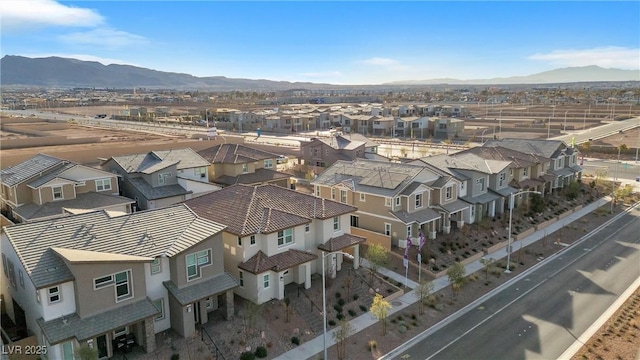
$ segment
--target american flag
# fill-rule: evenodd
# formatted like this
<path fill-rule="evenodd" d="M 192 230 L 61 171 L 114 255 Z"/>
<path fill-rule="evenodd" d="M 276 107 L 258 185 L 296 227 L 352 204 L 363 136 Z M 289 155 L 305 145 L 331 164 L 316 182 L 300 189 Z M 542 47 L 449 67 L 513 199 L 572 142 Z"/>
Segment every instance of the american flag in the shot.
<path fill-rule="evenodd" d="M 424 234 L 421 231 L 419 235 L 420 240 L 419 247 L 419 251 L 421 251 L 422 247 L 425 245 L 426 241 Z"/>
<path fill-rule="evenodd" d="M 406 245 L 404 257 L 407 258 L 408 258 L 408 254 L 409 250 L 412 245 L 412 242 L 410 238 L 408 236 L 407 238 L 407 243 Z"/>

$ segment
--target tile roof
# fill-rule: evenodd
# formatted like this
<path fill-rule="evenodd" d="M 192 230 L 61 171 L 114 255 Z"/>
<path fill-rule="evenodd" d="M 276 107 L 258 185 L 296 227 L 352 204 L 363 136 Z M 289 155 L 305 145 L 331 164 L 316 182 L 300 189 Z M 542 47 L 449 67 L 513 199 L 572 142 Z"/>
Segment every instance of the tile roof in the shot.
<path fill-rule="evenodd" d="M 55 157 L 43 154 L 37 154 L 37 155 L 19 164 L 1 170 L 0 175 L 1 183 L 9 186 L 13 186 L 30 179 L 40 174 L 40 173 L 48 171 L 69 162 Z"/>
<path fill-rule="evenodd" d="M 344 136 L 338 135 L 338 136 L 326 138 L 316 138 L 311 142 L 317 141 L 321 142 L 335 149 L 352 150 L 362 146 L 366 146 L 366 141 L 352 140 L 348 139 Z M 307 142 L 303 144 L 308 144 Z"/>
<path fill-rule="evenodd" d="M 183 306 L 205 298 L 210 296 L 215 295 L 239 286 L 239 282 L 228 273 L 224 271 L 224 273 L 197 283 L 180 288 L 179 288 L 171 281 L 162 282 L 172 296 Z"/>
<path fill-rule="evenodd" d="M 487 141 L 483 146 L 491 147 L 496 146 L 500 146 L 529 154 L 534 154 L 549 158 L 553 158 L 557 156 L 557 152 L 559 149 L 568 146 L 563 141 L 557 140 L 527 139 L 505 138 L 506 139 L 492 140 Z"/>
<path fill-rule="evenodd" d="M 439 219 L 440 219 L 440 215 L 435 211 L 432 208 L 426 207 L 423 209 L 415 212 L 399 211 L 389 212 L 399 220 L 406 224 L 416 223 L 419 225 Z"/>
<path fill-rule="evenodd" d="M 315 185 L 334 186 L 346 180 L 351 180 L 354 184 L 354 191 L 374 194 L 381 196 L 392 197 L 398 195 L 421 174 L 430 173 L 435 176 L 433 172 L 423 166 L 417 165 L 387 162 L 364 159 L 358 159 L 351 161 L 337 161 L 328 168 L 310 184 Z"/>
<path fill-rule="evenodd" d="M 38 289 L 59 283 L 73 280 L 73 276 L 63 260 L 51 247 L 147 257 L 152 258 L 159 256 L 173 256 L 222 231 L 225 226 L 197 216 L 187 205 L 181 204 L 159 209 L 144 211 L 112 217 L 105 211 L 94 212 L 35 222 L 14 225 L 4 228 L 4 232 L 18 255 L 27 274 Z"/>
<path fill-rule="evenodd" d="M 276 171 L 269 169 L 260 168 L 255 170 L 255 172 L 251 173 L 247 173 L 241 174 L 237 176 L 230 176 L 224 175 L 217 178 L 213 180 L 213 182 L 225 185 L 241 184 L 254 185 L 265 183 L 278 180 L 289 179 L 292 175 L 285 173 Z"/>
<path fill-rule="evenodd" d="M 455 154 L 466 153 L 472 153 L 486 159 L 500 160 L 507 161 L 511 161 L 512 165 L 509 167 L 520 168 L 529 167 L 538 164 L 550 162 L 550 159 L 534 153 L 526 153 L 497 145 L 495 146 L 472 147 Z"/>
<path fill-rule="evenodd" d="M 326 219 L 356 211 L 356 207 L 298 192 L 275 185 L 264 185 L 252 186 L 237 184 L 196 198 L 190 199 L 185 202 L 195 213 L 204 218 L 223 224 L 227 227 L 226 231 L 239 236 L 261 233 L 269 233 L 310 222 L 313 218 Z"/>
<path fill-rule="evenodd" d="M 69 315 L 65 315 L 46 322 L 41 318 L 37 319 L 38 324 L 51 345 L 75 338 L 80 341 L 92 338 L 98 335 L 126 326 L 130 325 L 155 315 L 160 312 L 147 297 L 141 300 L 130 304 L 118 306 L 118 307 L 93 316 L 81 318 L 75 313 Z"/>
<path fill-rule="evenodd" d="M 209 165 L 207 161 L 190 148 L 178 149 L 159 151 L 153 151 L 142 154 L 135 154 L 119 156 L 115 156 L 111 158 L 127 173 L 138 173 L 151 174 L 157 171 L 168 167 L 175 164 L 178 170 L 199 167 L 205 167 Z"/>
<path fill-rule="evenodd" d="M 155 187 L 152 186 L 148 183 L 141 177 L 132 177 L 127 179 L 146 199 L 151 200 L 166 198 L 176 196 L 184 195 L 192 193 L 192 191 L 184 189 L 181 185 L 177 184 L 167 185 Z"/>
<path fill-rule="evenodd" d="M 74 167 L 79 166 L 74 163 L 67 163 L 65 164 L 61 164 L 61 166 L 58 166 L 53 170 L 39 177 L 28 183 L 28 186 L 32 188 L 37 188 L 58 177 L 65 171 Z M 76 182 L 74 179 L 67 178 L 63 178 L 63 179 Z"/>
<path fill-rule="evenodd" d="M 366 240 L 366 238 L 354 235 L 348 234 L 344 234 L 337 237 L 331 238 L 324 243 L 318 246 L 318 249 L 328 252 L 338 251 L 357 244 L 364 243 Z"/>
<path fill-rule="evenodd" d="M 437 205 L 451 215 L 462 210 L 469 208 L 469 204 L 461 200 L 456 200 L 450 203 L 442 204 Z"/>
<path fill-rule="evenodd" d="M 470 196 L 461 197 L 460 199 L 471 204 L 485 204 L 496 200 L 500 198 L 501 197 L 497 195 L 489 192 L 475 196 Z"/>
<path fill-rule="evenodd" d="M 264 252 L 260 251 L 255 255 L 246 261 L 238 265 L 239 268 L 253 274 L 258 274 L 270 271 L 279 272 L 304 263 L 312 261 L 318 258 L 318 255 L 303 251 L 294 249 L 290 249 L 286 251 L 269 257 Z"/>
<path fill-rule="evenodd" d="M 87 193 L 77 194 L 75 199 L 64 200 L 48 202 L 42 205 L 31 203 L 17 207 L 13 211 L 21 217 L 28 221 L 44 218 L 58 217 L 70 214 L 64 210 L 69 209 L 100 210 L 104 208 L 135 203 L 135 200 L 120 196 L 94 192 Z"/>
<path fill-rule="evenodd" d="M 459 169 L 477 171 L 487 174 L 497 174 L 510 166 L 510 161 L 487 159 L 479 156 L 473 153 L 467 153 L 454 153 L 452 156 L 456 161 L 453 167 Z"/>
<path fill-rule="evenodd" d="M 277 158 L 277 154 L 272 153 L 261 150 L 240 144 L 226 144 L 226 143 L 199 151 L 198 154 L 211 164 L 218 163 L 240 164 L 241 163 L 253 162 L 261 160 Z"/>

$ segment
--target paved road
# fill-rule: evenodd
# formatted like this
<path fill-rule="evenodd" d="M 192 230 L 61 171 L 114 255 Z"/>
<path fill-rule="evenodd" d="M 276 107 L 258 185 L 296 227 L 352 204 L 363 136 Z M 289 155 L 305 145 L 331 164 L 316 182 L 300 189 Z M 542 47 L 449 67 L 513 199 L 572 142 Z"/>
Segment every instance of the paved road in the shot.
<path fill-rule="evenodd" d="M 552 138 L 552 139 L 561 140 L 569 144 L 571 143 L 573 138 L 575 138 L 576 145 L 587 141 L 601 139 L 618 133 L 624 131 L 640 127 L 640 117 L 635 117 L 627 120 L 611 122 L 600 126 L 585 130 L 573 132 L 569 132 L 568 134 Z"/>
<path fill-rule="evenodd" d="M 548 263 L 527 274 L 497 294 L 441 328 L 425 332 L 426 337 L 395 357 L 399 359 L 556 359 L 609 307 L 622 292 L 640 276 L 640 239 L 637 234 L 640 230 L 640 210 L 634 210 L 585 241 L 569 248 Z"/>

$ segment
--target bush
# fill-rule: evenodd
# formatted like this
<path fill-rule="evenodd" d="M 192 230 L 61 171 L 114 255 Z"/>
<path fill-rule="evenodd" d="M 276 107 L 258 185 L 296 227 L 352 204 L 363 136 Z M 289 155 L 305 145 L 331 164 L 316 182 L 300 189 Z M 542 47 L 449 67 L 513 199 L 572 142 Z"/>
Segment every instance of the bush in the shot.
<path fill-rule="evenodd" d="M 351 309 L 349 309 L 348 312 L 350 316 L 355 317 L 357 313 L 356 312 L 355 310 Z"/>
<path fill-rule="evenodd" d="M 365 305 L 361 305 L 359 306 L 360 308 L 363 312 L 367 312 L 368 310 L 366 306 Z"/>
<path fill-rule="evenodd" d="M 367 343 L 367 347 L 369 351 L 373 351 L 373 350 L 377 349 L 377 342 L 375 340 L 371 340 Z"/>
<path fill-rule="evenodd" d="M 342 313 L 338 313 L 336 316 L 337 320 L 339 320 L 339 321 L 344 319 L 344 314 Z"/>
<path fill-rule="evenodd" d="M 339 304 L 337 304 L 332 307 L 339 313 L 341 313 L 343 311 L 343 307 Z"/>
<path fill-rule="evenodd" d="M 359 296 L 358 294 L 354 294 L 353 296 L 353 300 L 355 301 L 358 300 Z"/>
<path fill-rule="evenodd" d="M 328 325 L 333 326 L 337 325 L 335 324 L 337 323 L 333 320 L 329 320 L 328 323 Z"/>
<path fill-rule="evenodd" d="M 257 358 L 263 358 L 267 357 L 267 349 L 263 346 L 258 346 L 255 351 L 255 353 L 254 353 Z"/>
<path fill-rule="evenodd" d="M 338 305 L 343 306 L 344 306 L 345 302 L 345 299 L 344 298 L 340 298 L 339 300 L 338 298 Z"/>
<path fill-rule="evenodd" d="M 403 334 L 407 331 L 407 327 L 402 325 L 401 324 L 398 328 L 399 333 Z"/>
<path fill-rule="evenodd" d="M 245 352 L 243 352 L 240 357 L 240 360 L 254 360 L 255 358 L 255 357 L 254 353 L 247 351 Z"/>
<path fill-rule="evenodd" d="M 171 360 L 179 360 L 179 356 L 180 357 L 178 353 L 174 353 L 173 355 L 172 353 Z"/>
<path fill-rule="evenodd" d="M 341 299 L 341 293 L 340 292 L 336 292 L 335 295 L 335 297 L 339 299 L 340 297 Z"/>
<path fill-rule="evenodd" d="M 291 338 L 291 343 L 295 345 L 299 345 L 300 343 L 300 341 L 298 337 L 295 336 Z"/>

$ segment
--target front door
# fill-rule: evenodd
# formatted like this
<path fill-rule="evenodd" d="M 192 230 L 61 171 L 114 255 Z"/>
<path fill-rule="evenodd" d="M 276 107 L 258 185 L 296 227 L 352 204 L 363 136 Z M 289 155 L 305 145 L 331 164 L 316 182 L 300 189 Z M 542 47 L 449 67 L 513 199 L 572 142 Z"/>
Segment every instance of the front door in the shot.
<path fill-rule="evenodd" d="M 200 323 L 200 303 L 198 302 L 196 302 L 192 304 L 194 316 L 194 321 L 196 324 Z"/>
<path fill-rule="evenodd" d="M 107 339 L 106 334 L 98 337 L 97 338 L 97 343 L 98 357 L 99 359 L 108 358 L 108 354 Z"/>

